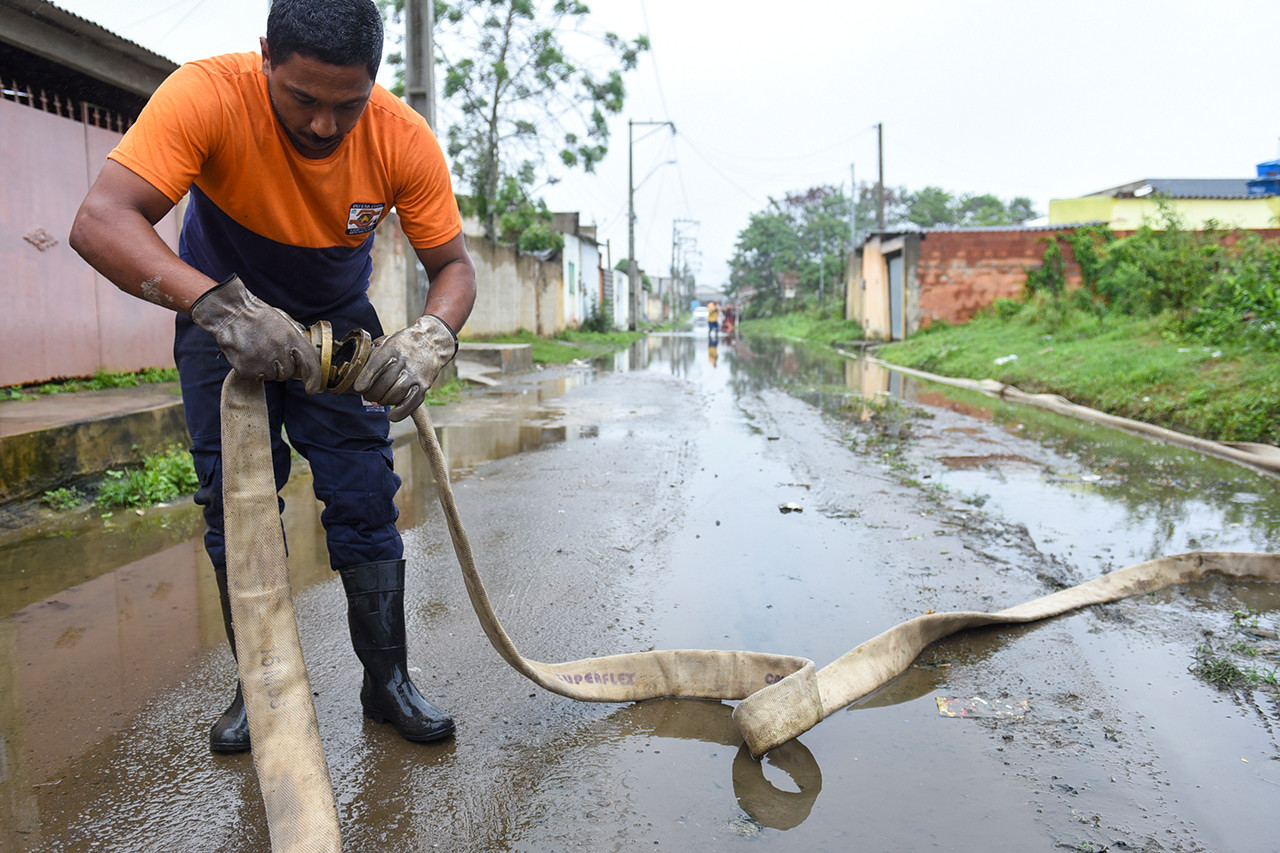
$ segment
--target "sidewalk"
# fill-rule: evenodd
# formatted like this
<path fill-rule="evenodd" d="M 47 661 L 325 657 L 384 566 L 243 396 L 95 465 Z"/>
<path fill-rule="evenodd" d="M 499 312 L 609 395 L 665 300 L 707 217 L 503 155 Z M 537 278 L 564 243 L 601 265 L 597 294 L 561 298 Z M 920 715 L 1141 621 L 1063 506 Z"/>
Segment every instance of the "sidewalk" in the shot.
<path fill-rule="evenodd" d="M 163 451 L 173 445 L 189 446 L 178 383 L 158 383 L 135 387 L 41 395 L 34 399 L 0 401 L 0 505 L 39 498 L 45 491 L 85 480 L 108 469 L 139 462 L 143 456 Z M 527 345 L 462 343 L 457 358 L 441 373 L 441 383 L 456 375 L 469 384 L 491 386 L 511 375 L 532 371 L 531 347 Z"/>

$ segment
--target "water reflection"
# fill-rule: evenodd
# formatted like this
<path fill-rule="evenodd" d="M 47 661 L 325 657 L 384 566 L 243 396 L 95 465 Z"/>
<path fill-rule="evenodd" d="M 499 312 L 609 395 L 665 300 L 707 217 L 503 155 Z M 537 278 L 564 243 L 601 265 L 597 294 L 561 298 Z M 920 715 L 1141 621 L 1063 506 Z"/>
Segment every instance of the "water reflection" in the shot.
<path fill-rule="evenodd" d="M 878 409 L 876 401 L 889 398 L 962 415 L 1003 429 L 1008 436 L 1036 442 L 1049 454 L 1033 461 L 1019 453 L 994 450 L 984 464 L 959 464 L 917 449 L 911 461 L 922 473 L 960 495 L 969 496 L 1048 537 L 1077 536 L 1083 548 L 1100 531 L 1109 531 L 1127 541 L 1130 555 L 1142 559 L 1194 549 L 1273 550 L 1280 547 L 1280 478 L 1180 448 L 1156 443 L 1120 431 L 901 374 L 873 361 L 841 355 L 830 349 L 775 339 L 737 340 L 729 364 L 735 394 L 748 394 L 779 387 L 840 418 L 867 421 Z M 917 429 L 932 431 L 927 421 Z"/>

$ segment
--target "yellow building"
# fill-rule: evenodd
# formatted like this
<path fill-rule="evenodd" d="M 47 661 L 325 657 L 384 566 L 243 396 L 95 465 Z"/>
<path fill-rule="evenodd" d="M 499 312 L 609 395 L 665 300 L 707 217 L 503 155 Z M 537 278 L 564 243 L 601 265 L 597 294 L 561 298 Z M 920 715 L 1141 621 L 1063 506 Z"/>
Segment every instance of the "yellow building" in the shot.
<path fill-rule="evenodd" d="M 1199 229 L 1212 220 L 1221 228 L 1264 229 L 1280 227 L 1280 194 L 1250 192 L 1250 179 L 1234 179 L 1146 179 L 1096 192 L 1079 198 L 1050 200 L 1048 222 L 1049 226 L 1100 222 L 1117 231 L 1134 231 L 1147 222 L 1154 228 L 1162 223 L 1157 198 L 1167 198 L 1182 218 L 1184 228 Z"/>

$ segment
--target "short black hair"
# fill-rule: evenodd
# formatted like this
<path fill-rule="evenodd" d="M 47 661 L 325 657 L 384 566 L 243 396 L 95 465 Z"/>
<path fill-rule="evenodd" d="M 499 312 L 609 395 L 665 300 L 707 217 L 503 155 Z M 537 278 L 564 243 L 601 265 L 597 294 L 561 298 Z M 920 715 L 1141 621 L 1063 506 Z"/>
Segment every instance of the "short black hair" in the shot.
<path fill-rule="evenodd" d="M 372 0 L 273 0 L 267 20 L 267 46 L 273 62 L 284 62 L 296 54 L 339 66 L 365 65 L 372 80 L 376 78 L 383 52 L 383 24 L 380 11 Z"/>

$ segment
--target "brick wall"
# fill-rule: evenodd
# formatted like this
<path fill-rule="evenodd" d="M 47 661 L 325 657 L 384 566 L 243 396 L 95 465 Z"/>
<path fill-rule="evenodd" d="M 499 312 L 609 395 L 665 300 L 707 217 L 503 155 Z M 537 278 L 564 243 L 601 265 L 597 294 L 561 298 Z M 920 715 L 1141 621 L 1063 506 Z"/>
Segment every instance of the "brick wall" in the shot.
<path fill-rule="evenodd" d="M 921 325 L 926 326 L 935 320 L 962 323 L 972 318 L 976 312 L 999 298 L 1016 298 L 1023 292 L 1027 267 L 1038 268 L 1043 264 L 1045 242 L 1059 232 L 1047 230 L 1007 231 L 930 231 L 925 234 L 920 247 L 921 253 L 917 271 Z M 1067 286 L 1079 286 L 1080 274 L 1068 246 L 1063 246 Z"/>
<path fill-rule="evenodd" d="M 1043 263 L 1045 240 L 1075 230 L 1064 228 L 1047 230 L 974 231 L 928 231 L 923 236 L 917 278 L 919 289 L 920 326 L 925 327 L 935 320 L 962 323 L 972 318 L 976 312 L 1000 298 L 1016 298 L 1022 294 L 1026 279 L 1026 268 L 1039 268 Z M 1081 285 L 1080 272 L 1069 245 L 1060 240 L 1068 288 Z M 1252 229 L 1263 240 L 1280 240 L 1280 229 Z M 1234 246 L 1243 230 L 1225 235 L 1222 243 Z M 1116 238 L 1132 235 L 1133 231 L 1115 231 Z"/>

